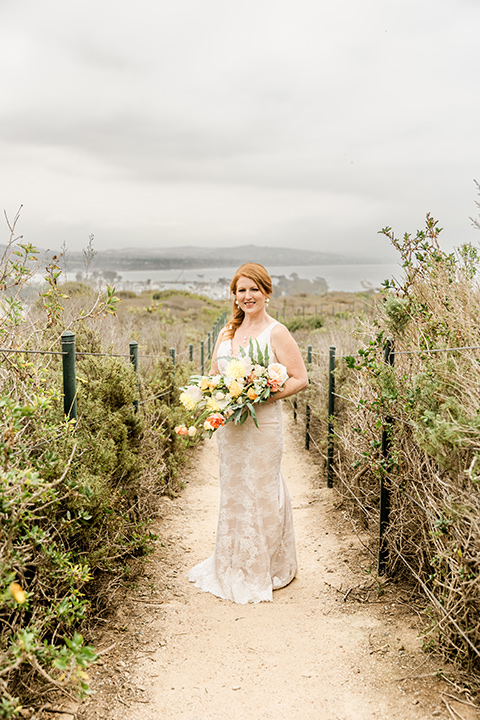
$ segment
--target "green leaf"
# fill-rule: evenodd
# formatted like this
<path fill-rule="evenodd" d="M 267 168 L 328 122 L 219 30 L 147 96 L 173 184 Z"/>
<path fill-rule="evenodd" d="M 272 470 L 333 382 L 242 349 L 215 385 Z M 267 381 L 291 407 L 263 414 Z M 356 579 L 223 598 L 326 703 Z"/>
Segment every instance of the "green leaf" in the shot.
<path fill-rule="evenodd" d="M 257 361 L 260 365 L 264 365 L 264 359 L 263 354 L 260 347 L 258 340 L 255 340 L 256 344 L 257 356 Z"/>
<path fill-rule="evenodd" d="M 247 420 L 248 416 L 248 410 L 247 412 L 245 408 L 242 411 L 242 413 L 238 422 L 239 425 L 241 425 Z"/>
<path fill-rule="evenodd" d="M 248 408 L 251 414 L 251 415 L 256 427 L 258 428 L 258 424 L 257 419 L 255 408 L 253 406 L 250 402 L 247 402 L 246 405 Z"/>
<path fill-rule="evenodd" d="M 264 365 L 267 366 L 271 363 L 270 362 L 268 347 L 268 342 L 265 346 L 264 355 Z"/>

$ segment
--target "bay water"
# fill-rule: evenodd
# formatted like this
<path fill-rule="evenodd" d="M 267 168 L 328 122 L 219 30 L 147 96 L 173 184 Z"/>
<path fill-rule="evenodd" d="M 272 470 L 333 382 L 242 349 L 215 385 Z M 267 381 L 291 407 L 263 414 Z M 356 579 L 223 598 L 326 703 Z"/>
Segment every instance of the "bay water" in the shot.
<path fill-rule="evenodd" d="M 402 277 L 402 268 L 396 263 L 380 263 L 376 264 L 309 265 L 297 266 L 271 266 L 267 268 L 274 282 L 278 277 L 282 276 L 290 277 L 294 272 L 300 278 L 312 280 L 316 278 L 324 278 L 330 291 L 358 292 L 370 288 L 379 288 L 384 280 L 394 277 L 398 279 Z M 175 269 L 170 270 L 154 269 L 131 271 L 120 271 L 121 285 L 126 288 L 129 284 L 154 284 L 169 287 L 192 283 L 217 283 L 222 277 L 230 282 L 238 267 L 211 268 Z"/>

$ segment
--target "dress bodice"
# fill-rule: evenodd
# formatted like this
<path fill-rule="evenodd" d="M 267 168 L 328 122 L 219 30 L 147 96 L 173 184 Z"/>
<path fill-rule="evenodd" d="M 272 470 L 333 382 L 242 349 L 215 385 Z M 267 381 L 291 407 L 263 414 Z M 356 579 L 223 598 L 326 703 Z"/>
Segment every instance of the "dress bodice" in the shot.
<path fill-rule="evenodd" d="M 255 352 L 257 340 L 262 353 L 263 353 L 268 344 L 269 362 L 276 362 L 277 360 L 271 346 L 270 339 L 272 329 L 279 321 L 273 320 L 257 337 L 252 339 Z M 218 369 L 221 374 L 225 373 L 228 362 L 233 357 L 232 346 L 232 340 L 229 338 L 221 342 L 218 348 L 217 359 L 217 363 Z M 248 346 L 243 349 L 248 353 Z"/>

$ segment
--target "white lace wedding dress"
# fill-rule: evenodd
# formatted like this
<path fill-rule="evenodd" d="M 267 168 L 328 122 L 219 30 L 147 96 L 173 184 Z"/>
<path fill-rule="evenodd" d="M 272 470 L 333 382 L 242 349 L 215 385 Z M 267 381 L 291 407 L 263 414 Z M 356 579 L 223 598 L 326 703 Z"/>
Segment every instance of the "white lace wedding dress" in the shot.
<path fill-rule="evenodd" d="M 296 555 L 291 503 L 287 487 L 280 468 L 283 445 L 281 401 L 257 407 L 258 429 L 250 417 L 243 425 L 227 424 L 215 432 L 218 441 L 221 497 L 215 549 L 212 556 L 194 567 L 187 577 L 202 590 L 240 604 L 272 601 L 272 591 L 289 584 L 296 574 Z M 219 372 L 224 372 L 227 361 L 219 358 L 232 355 L 231 340 L 220 343 L 218 354 Z M 274 320 L 257 338 L 262 351 L 269 344 L 270 362 L 276 361 L 269 342 Z"/>

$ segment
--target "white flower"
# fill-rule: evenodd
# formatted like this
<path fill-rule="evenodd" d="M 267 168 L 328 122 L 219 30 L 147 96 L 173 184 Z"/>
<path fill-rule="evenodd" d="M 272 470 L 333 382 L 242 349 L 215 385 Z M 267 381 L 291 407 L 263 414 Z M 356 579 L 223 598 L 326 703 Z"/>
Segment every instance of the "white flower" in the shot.
<path fill-rule="evenodd" d="M 267 372 L 268 379 L 275 382 L 282 387 L 288 378 L 287 370 L 285 366 L 279 363 L 272 363 L 268 365 Z"/>
<path fill-rule="evenodd" d="M 239 386 L 243 388 L 245 384 L 245 379 L 243 378 L 236 378 L 232 376 L 226 375 L 225 375 L 224 379 L 226 387 L 229 389 L 233 382 L 237 382 Z"/>
<path fill-rule="evenodd" d="M 253 369 L 253 364 L 251 358 L 247 355 L 244 356 L 240 358 L 240 360 L 244 368 L 244 376 L 249 376 Z"/>
<path fill-rule="evenodd" d="M 222 392 L 220 391 L 215 394 L 215 397 L 218 402 L 219 401 L 224 399 L 225 398 L 225 394 Z"/>
<path fill-rule="evenodd" d="M 188 429 L 188 434 L 190 437 L 194 437 L 197 433 L 197 428 L 194 426 L 190 426 Z"/>
<path fill-rule="evenodd" d="M 203 398 L 203 395 L 200 389 L 196 385 L 191 385 L 186 388 L 181 394 L 179 399 L 182 404 L 186 409 L 188 411 L 193 411 Z"/>
<path fill-rule="evenodd" d="M 266 369 L 263 365 L 255 364 L 253 368 L 253 369 L 254 374 L 258 377 L 263 377 L 266 373 Z"/>
<path fill-rule="evenodd" d="M 213 387 L 217 387 L 221 382 L 222 378 L 222 375 L 218 374 L 217 375 L 211 376 L 210 380 Z"/>

